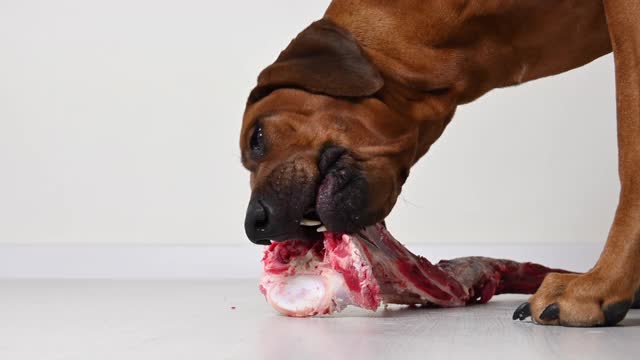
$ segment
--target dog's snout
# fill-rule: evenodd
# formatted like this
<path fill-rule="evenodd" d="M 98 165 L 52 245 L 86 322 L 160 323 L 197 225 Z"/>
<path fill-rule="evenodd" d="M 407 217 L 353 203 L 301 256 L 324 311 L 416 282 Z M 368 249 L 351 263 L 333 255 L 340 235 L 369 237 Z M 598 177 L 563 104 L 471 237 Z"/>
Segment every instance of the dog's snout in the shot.
<path fill-rule="evenodd" d="M 252 199 L 249 204 L 245 219 L 245 231 L 250 241 L 256 244 L 263 245 L 268 245 L 273 241 L 281 241 L 292 239 L 315 241 L 322 238 L 322 234 L 316 231 L 316 227 L 302 226 L 303 211 L 299 209 L 293 203 L 282 203 L 272 199 L 258 196 L 260 199 Z"/>
<path fill-rule="evenodd" d="M 249 204 L 245 219 L 245 230 L 248 237 L 251 241 L 257 244 L 263 244 L 265 245 L 271 243 L 265 238 L 264 234 L 270 233 L 272 230 L 270 227 L 270 218 L 272 218 L 272 214 L 270 212 L 270 207 L 266 205 L 260 200 L 256 200 L 252 199 Z"/>

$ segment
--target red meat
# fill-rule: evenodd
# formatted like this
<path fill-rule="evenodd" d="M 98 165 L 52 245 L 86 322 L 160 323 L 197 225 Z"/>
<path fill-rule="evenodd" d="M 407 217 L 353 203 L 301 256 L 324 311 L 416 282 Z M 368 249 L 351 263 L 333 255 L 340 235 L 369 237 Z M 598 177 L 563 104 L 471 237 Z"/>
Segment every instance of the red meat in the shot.
<path fill-rule="evenodd" d="M 547 268 L 542 265 L 481 257 L 468 257 L 441 261 L 435 266 L 423 257 L 415 255 L 393 238 L 383 225 L 379 224 L 368 227 L 357 234 L 349 235 L 326 232 L 324 242 L 311 243 L 293 240 L 271 244 L 266 250 L 263 259 L 264 269 L 260 287 L 268 302 L 277 310 L 286 315 L 300 317 L 327 314 L 340 311 L 349 304 L 374 311 L 383 303 L 391 304 L 428 305 L 445 307 L 462 306 L 473 303 L 486 303 L 493 295 L 505 293 L 529 294 L 535 292 L 548 272 L 565 272 L 567 271 Z"/>

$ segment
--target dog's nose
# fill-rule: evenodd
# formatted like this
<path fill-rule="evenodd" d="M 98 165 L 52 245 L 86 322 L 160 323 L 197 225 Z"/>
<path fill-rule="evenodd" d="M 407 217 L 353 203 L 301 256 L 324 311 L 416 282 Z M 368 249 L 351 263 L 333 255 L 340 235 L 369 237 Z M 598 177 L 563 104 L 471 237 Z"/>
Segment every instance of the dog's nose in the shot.
<path fill-rule="evenodd" d="M 271 242 L 265 237 L 272 232 L 269 221 L 272 214 L 269 206 L 265 204 L 260 200 L 256 200 L 252 199 L 249 204 L 245 219 L 245 231 L 248 237 L 253 243 L 267 245 Z"/>
<path fill-rule="evenodd" d="M 323 234 L 317 231 L 317 227 L 308 225 L 302 227 L 301 222 L 303 218 L 303 211 L 294 207 L 289 203 L 280 203 L 261 196 L 257 199 L 252 198 L 247 209 L 245 220 L 245 231 L 250 241 L 256 244 L 264 245 L 268 245 L 273 241 L 282 241 L 293 239 L 311 241 L 316 241 L 323 238 Z"/>

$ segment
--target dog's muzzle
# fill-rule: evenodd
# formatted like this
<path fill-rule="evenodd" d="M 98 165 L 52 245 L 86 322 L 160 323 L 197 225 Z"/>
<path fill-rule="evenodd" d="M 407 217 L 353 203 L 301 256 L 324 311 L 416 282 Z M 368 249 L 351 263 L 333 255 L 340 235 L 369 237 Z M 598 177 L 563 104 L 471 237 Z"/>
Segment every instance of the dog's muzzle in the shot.
<path fill-rule="evenodd" d="M 287 162 L 275 169 L 266 182 L 255 188 L 248 206 L 245 219 L 245 230 L 249 239 L 256 244 L 268 244 L 272 241 L 282 241 L 292 239 L 315 241 L 322 239 L 322 232 L 327 231 L 348 233 L 357 231 L 365 225 L 363 213 L 367 205 L 367 182 L 346 149 L 332 144 L 322 149 L 317 163 L 318 175 L 312 178 L 308 173 L 300 172 L 300 166 L 294 161 Z"/>

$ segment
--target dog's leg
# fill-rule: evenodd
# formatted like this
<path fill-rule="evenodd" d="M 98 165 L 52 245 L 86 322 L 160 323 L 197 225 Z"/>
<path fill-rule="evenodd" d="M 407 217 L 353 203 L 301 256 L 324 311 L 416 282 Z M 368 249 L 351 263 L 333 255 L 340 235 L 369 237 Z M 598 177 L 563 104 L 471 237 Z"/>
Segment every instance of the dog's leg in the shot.
<path fill-rule="evenodd" d="M 523 318 L 530 314 L 536 323 L 548 325 L 585 326 L 614 325 L 623 319 L 631 305 L 640 305 L 636 292 L 640 285 L 640 16 L 640 1 L 604 0 L 605 11 L 614 54 L 616 75 L 618 140 L 619 154 L 619 171 L 621 190 L 618 208 L 604 250 L 593 269 L 582 275 L 548 274 L 537 293 L 530 298 L 528 305 L 523 304 L 516 311 L 514 318 Z"/>

